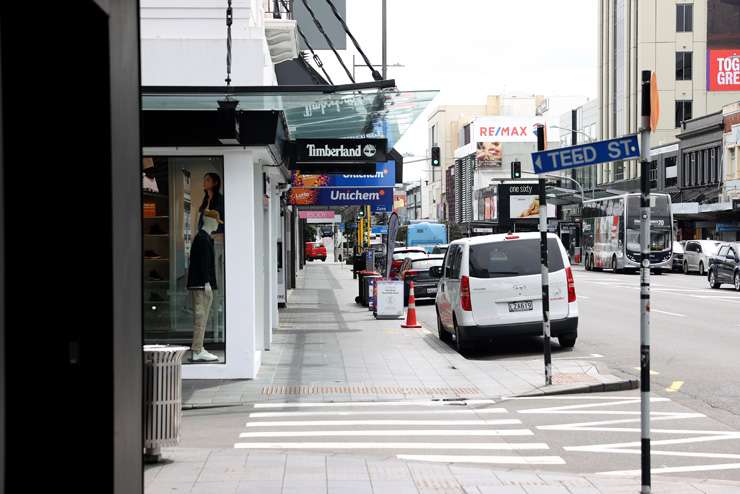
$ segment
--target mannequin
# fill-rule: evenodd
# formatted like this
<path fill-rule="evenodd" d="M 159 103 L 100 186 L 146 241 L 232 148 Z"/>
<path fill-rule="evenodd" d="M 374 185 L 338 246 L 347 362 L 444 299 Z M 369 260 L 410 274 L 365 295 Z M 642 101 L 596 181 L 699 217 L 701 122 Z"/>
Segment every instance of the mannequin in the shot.
<path fill-rule="evenodd" d="M 201 228 L 196 235 L 191 245 L 190 264 L 188 271 L 187 289 L 191 292 L 194 320 L 194 328 L 191 349 L 193 362 L 209 362 L 218 361 L 219 357 L 205 350 L 203 346 L 205 331 L 213 299 L 213 290 L 217 290 L 215 263 L 215 256 L 212 233 L 217 231 L 221 222 L 219 211 L 204 209 L 202 217 Z"/>

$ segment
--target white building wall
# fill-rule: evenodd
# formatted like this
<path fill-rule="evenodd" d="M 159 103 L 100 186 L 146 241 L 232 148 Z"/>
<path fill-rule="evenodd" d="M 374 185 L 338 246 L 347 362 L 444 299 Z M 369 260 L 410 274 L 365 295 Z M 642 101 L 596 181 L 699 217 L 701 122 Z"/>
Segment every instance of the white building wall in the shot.
<path fill-rule="evenodd" d="M 218 0 L 141 0 L 140 10 L 142 85 L 182 85 L 225 86 L 226 68 L 226 45 L 225 2 Z M 233 0 L 232 47 L 232 85 L 276 85 L 276 79 L 264 32 L 262 3 L 257 0 Z"/>

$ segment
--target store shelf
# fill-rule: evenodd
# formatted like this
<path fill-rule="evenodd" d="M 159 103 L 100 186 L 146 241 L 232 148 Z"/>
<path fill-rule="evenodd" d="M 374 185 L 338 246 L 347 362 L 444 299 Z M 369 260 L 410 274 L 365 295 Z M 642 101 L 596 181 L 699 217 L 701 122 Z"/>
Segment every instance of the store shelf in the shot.
<path fill-rule="evenodd" d="M 168 195 L 167 195 L 160 193 L 150 192 L 144 191 L 143 194 L 144 197 L 150 197 L 154 198 L 169 199 Z"/>

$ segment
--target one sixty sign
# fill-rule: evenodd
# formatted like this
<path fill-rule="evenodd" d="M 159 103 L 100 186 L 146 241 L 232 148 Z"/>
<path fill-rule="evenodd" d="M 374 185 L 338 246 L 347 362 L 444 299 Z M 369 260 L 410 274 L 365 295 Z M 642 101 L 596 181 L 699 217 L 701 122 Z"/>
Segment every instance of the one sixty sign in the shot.
<path fill-rule="evenodd" d="M 609 140 L 594 142 L 576 146 L 541 151 L 532 153 L 532 158 L 534 166 L 534 171 L 538 174 L 614 161 L 636 158 L 640 155 L 637 135 L 626 136 Z"/>

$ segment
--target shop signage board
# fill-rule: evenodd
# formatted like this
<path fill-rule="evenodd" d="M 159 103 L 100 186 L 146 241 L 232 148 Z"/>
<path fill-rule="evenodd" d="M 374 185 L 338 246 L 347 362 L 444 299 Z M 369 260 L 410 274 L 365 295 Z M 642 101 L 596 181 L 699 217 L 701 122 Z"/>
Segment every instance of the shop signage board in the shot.
<path fill-rule="evenodd" d="M 313 188 L 316 187 L 394 187 L 395 183 L 395 161 L 386 161 L 388 162 L 376 163 L 375 173 L 366 174 L 360 173 L 335 173 L 305 174 L 300 170 L 294 170 L 291 175 L 291 182 L 293 187 Z"/>
<path fill-rule="evenodd" d="M 357 187 L 353 188 L 325 187 L 323 188 L 291 188 L 289 195 L 289 201 L 291 205 L 300 206 L 331 206 L 370 205 L 372 212 L 391 212 L 393 205 L 393 188 L 367 188 Z"/>
<path fill-rule="evenodd" d="M 335 216 L 335 212 L 331 210 L 300 210 L 299 213 L 299 219 L 320 219 L 333 220 Z"/>
<path fill-rule="evenodd" d="M 707 87 L 709 91 L 740 91 L 740 48 L 736 49 L 708 49 Z"/>
<path fill-rule="evenodd" d="M 297 139 L 294 144 L 295 156 L 295 163 L 375 163 L 389 161 L 386 155 L 387 139 Z"/>
<path fill-rule="evenodd" d="M 377 235 L 380 234 L 387 234 L 388 232 L 388 226 L 386 225 L 374 225 L 376 226 L 372 226 L 372 233 Z"/>
<path fill-rule="evenodd" d="M 397 280 L 375 280 L 376 297 L 375 304 L 375 316 L 379 319 L 399 319 L 403 318 L 404 312 L 404 285 L 403 281 Z"/>
<path fill-rule="evenodd" d="M 609 162 L 636 158 L 640 156 L 637 134 L 575 146 L 545 150 L 531 153 L 534 166 L 535 174 L 547 173 L 567 169 Z"/>

